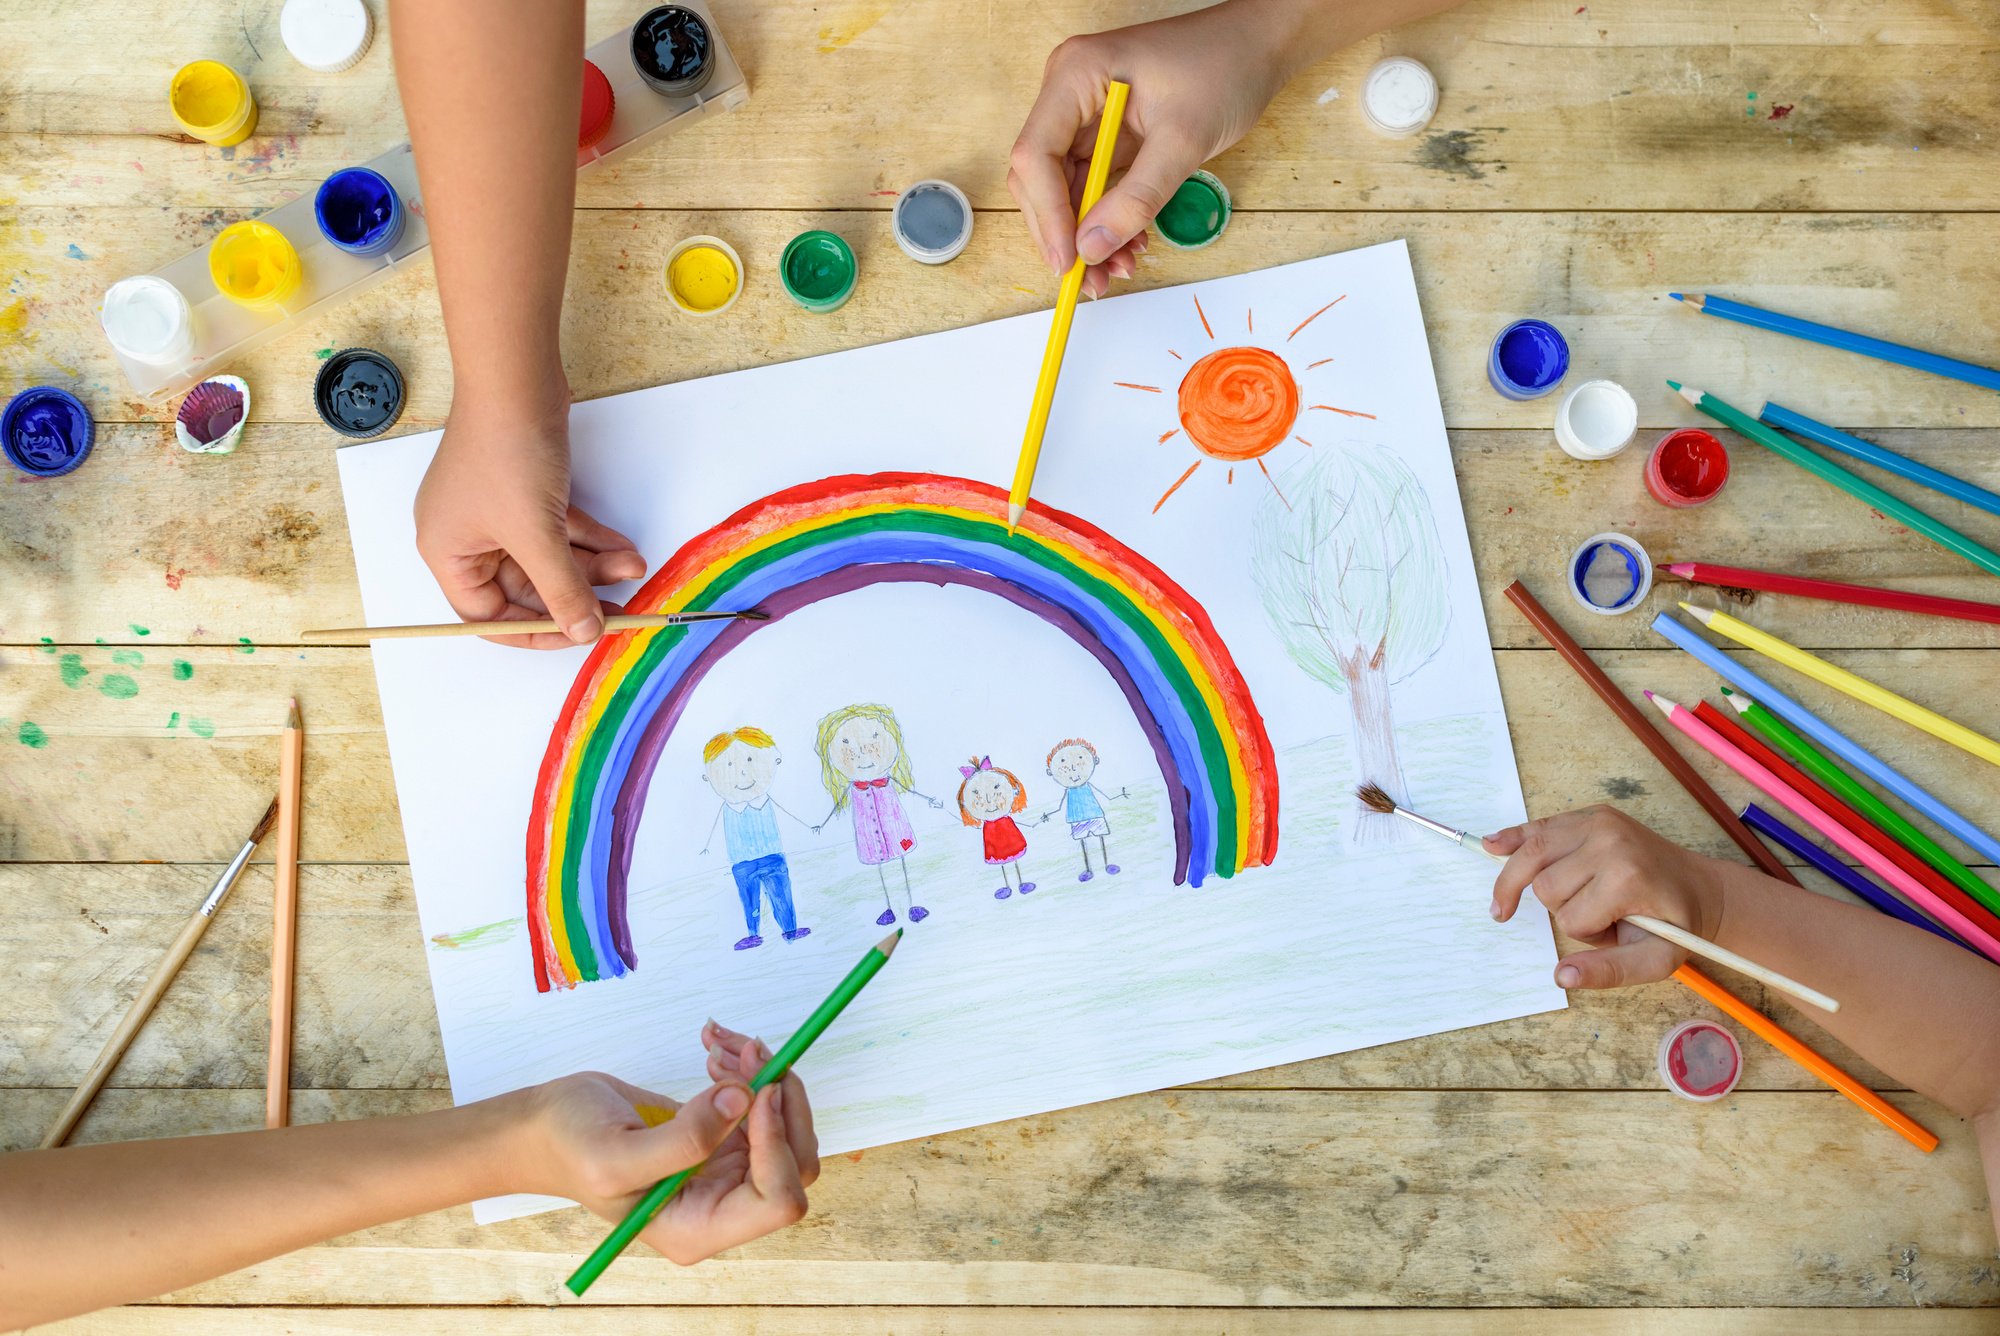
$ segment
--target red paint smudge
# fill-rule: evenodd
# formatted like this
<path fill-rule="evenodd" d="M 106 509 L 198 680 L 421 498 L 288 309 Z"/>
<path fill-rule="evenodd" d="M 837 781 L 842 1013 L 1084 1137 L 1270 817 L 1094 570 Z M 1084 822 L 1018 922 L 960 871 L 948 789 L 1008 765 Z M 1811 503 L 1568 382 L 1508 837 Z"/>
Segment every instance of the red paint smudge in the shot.
<path fill-rule="evenodd" d="M 1586 4 L 1578 7 L 1574 12 L 1573 16 L 1587 14 L 1588 7 Z"/>
<path fill-rule="evenodd" d="M 1502 513 L 1510 515 L 1514 512 L 1514 508 L 1510 506 L 1505 509 L 1506 510 Z"/>
<path fill-rule="evenodd" d="M 1795 104 L 1773 105 L 1768 120 L 1779 120 L 1787 118 L 1793 112 Z"/>
<path fill-rule="evenodd" d="M 864 1151 L 857 1151 L 846 1154 L 845 1158 L 854 1163 L 860 1163 L 864 1156 Z"/>
<path fill-rule="evenodd" d="M 895 190 L 877 190 L 879 191 L 870 192 L 872 197 L 896 197 L 900 192 Z"/>
<path fill-rule="evenodd" d="M 165 583 L 170 590 L 178 591 L 182 586 L 182 582 L 187 572 L 187 568 L 178 568 L 168 567 L 165 571 Z"/>

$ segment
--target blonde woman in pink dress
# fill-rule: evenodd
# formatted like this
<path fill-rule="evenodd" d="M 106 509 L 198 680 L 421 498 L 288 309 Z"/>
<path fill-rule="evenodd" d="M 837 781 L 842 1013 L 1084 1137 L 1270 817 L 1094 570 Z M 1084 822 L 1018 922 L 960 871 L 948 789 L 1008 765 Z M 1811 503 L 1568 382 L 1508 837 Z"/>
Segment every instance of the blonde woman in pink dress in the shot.
<path fill-rule="evenodd" d="M 886 926 L 896 922 L 885 866 L 894 860 L 901 870 L 910 921 L 921 922 L 930 912 L 915 902 L 906 860 L 917 841 L 900 799 L 905 792 L 939 809 L 943 802 L 913 789 L 913 771 L 905 749 L 900 726 L 892 710 L 879 704 L 855 703 L 828 714 L 819 722 L 816 746 L 822 765 L 822 779 L 834 806 L 815 830 L 821 829 L 844 809 L 851 813 L 858 861 L 877 870 L 886 904 L 876 923 Z"/>

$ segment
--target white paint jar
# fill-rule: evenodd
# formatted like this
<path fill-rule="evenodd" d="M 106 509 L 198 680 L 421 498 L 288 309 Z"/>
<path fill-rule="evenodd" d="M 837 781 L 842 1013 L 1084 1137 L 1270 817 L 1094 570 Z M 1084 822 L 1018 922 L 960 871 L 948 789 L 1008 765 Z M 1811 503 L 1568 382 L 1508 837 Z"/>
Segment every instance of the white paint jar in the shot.
<path fill-rule="evenodd" d="M 1581 383 L 1566 394 L 1559 403 L 1553 428 L 1558 443 L 1565 452 L 1577 459 L 1589 461 L 1606 460 L 1622 452 L 1634 438 L 1639 420 L 1636 402 L 1626 388 L 1606 378 Z"/>
<path fill-rule="evenodd" d="M 152 366 L 178 366 L 187 363 L 196 352 L 192 311 L 183 293 L 172 283 L 151 274 L 122 279 L 106 291 L 100 309 L 100 322 L 113 349 L 130 360 Z"/>
<path fill-rule="evenodd" d="M 1379 133 L 1393 137 L 1406 137 L 1421 131 L 1435 116 L 1439 101 L 1439 88 L 1436 78 L 1425 65 L 1409 57 L 1397 56 L 1384 59 L 1371 68 L 1364 80 L 1361 111 L 1369 125 Z"/>

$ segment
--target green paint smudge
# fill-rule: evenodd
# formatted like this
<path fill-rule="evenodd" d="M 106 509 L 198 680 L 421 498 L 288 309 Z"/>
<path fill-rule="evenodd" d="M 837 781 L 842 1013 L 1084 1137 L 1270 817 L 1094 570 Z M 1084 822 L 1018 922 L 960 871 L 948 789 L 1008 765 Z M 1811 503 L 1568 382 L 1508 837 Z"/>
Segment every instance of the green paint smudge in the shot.
<path fill-rule="evenodd" d="M 168 730 L 173 730 L 178 727 L 180 716 L 178 711 L 170 712 L 170 717 L 167 726 Z"/>
<path fill-rule="evenodd" d="M 315 357 L 319 360 L 328 360 L 333 354 L 335 349 L 330 347 L 320 349 L 315 352 Z"/>
<path fill-rule="evenodd" d="M 256 647 L 248 637 L 238 637 L 238 645 L 240 652 L 247 654 L 254 654 L 256 651 Z"/>
<path fill-rule="evenodd" d="M 175 680 L 182 681 L 188 680 L 193 676 L 194 670 L 192 665 L 189 661 L 182 659 L 175 659 L 172 665 L 172 673 Z"/>
<path fill-rule="evenodd" d="M 145 662 L 143 654 L 136 650 L 128 649 L 121 649 L 114 652 L 112 657 L 114 662 L 126 666 L 141 666 Z"/>
<path fill-rule="evenodd" d="M 433 935 L 431 940 L 437 947 L 456 948 L 478 945 L 492 945 L 510 940 L 524 920 L 517 917 L 462 930 L 456 933 L 442 933 Z"/>
<path fill-rule="evenodd" d="M 89 671 L 84 665 L 80 654 L 69 653 L 61 656 L 59 663 L 59 671 L 64 685 L 72 689 L 79 688 Z"/>
<path fill-rule="evenodd" d="M 101 679 L 99 686 L 101 694 L 114 699 L 130 699 L 138 694 L 138 686 L 130 676 L 123 674 L 108 674 Z"/>
<path fill-rule="evenodd" d="M 150 635 L 150 629 L 135 623 L 128 623 L 129 630 L 136 635 L 143 637 Z"/>
<path fill-rule="evenodd" d="M 41 749 L 47 746 L 48 739 L 44 729 L 31 721 L 23 721 L 18 728 L 17 737 L 20 743 L 34 749 Z"/>
<path fill-rule="evenodd" d="M 189 730 L 197 736 L 205 739 L 214 737 L 215 727 L 211 719 L 191 717 L 187 721 Z"/>
<path fill-rule="evenodd" d="M 40 645 L 42 652 L 49 654 L 56 654 L 55 643 L 51 637 L 44 636 L 40 638 Z"/>

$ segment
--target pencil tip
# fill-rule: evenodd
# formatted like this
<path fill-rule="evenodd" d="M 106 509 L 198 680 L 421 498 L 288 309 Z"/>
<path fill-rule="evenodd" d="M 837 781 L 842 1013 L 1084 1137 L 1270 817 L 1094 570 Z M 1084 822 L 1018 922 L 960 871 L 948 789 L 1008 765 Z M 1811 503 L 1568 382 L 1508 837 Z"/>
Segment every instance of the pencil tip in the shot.
<path fill-rule="evenodd" d="M 1643 693 L 1649 702 L 1653 705 L 1663 714 L 1671 718 L 1675 710 L 1679 707 L 1675 701 L 1647 690 Z"/>
<path fill-rule="evenodd" d="M 1665 382 L 1670 388 L 1678 393 L 1682 387 L 1680 383 L 1670 379 Z"/>
<path fill-rule="evenodd" d="M 1726 702 L 1740 714 L 1746 714 L 1754 703 L 1750 698 L 1741 695 L 1725 685 L 1721 690 Z"/>
<path fill-rule="evenodd" d="M 287 730 L 294 730 L 301 727 L 300 715 L 297 701 L 293 697 L 289 702 L 287 721 L 285 726 Z"/>
<path fill-rule="evenodd" d="M 1678 606 L 1705 626 L 1712 625 L 1713 620 L 1716 615 L 1715 610 L 1694 605 L 1681 600 Z"/>
<path fill-rule="evenodd" d="M 874 948 L 886 957 L 893 954 L 903 935 L 903 929 L 899 927 L 885 938 Z"/>
<path fill-rule="evenodd" d="M 1670 292 L 1668 295 L 1673 299 L 1677 301 L 1684 301 L 1685 299 L 1684 295 L 1679 292 Z"/>

